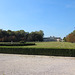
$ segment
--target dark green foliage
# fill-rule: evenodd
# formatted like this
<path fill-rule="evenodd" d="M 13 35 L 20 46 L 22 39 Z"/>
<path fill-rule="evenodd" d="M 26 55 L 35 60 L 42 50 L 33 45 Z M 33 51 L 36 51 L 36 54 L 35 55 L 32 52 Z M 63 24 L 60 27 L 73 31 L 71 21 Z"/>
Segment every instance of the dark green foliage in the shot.
<path fill-rule="evenodd" d="M 60 49 L 48 48 L 50 49 L 46 48 L 0 48 L 0 53 L 4 53 L 13 54 L 20 54 L 33 55 L 42 55 L 55 56 L 66 56 L 75 57 L 75 49 Z"/>
<path fill-rule="evenodd" d="M 22 42 L 20 43 L 0 43 L 0 46 L 28 46 L 35 45 L 35 43 L 26 43 Z"/>
<path fill-rule="evenodd" d="M 24 41 L 20 41 L 20 44 L 24 44 L 25 42 Z"/>
<path fill-rule="evenodd" d="M 63 38 L 64 42 L 66 42 L 66 37 Z"/>
<path fill-rule="evenodd" d="M 13 41 L 14 42 L 25 41 L 23 42 L 32 41 L 43 41 L 43 36 L 44 34 L 42 30 L 29 33 L 30 32 L 26 32 L 23 30 L 15 31 L 7 30 L 7 31 L 0 29 L 0 42 L 8 42 Z"/>

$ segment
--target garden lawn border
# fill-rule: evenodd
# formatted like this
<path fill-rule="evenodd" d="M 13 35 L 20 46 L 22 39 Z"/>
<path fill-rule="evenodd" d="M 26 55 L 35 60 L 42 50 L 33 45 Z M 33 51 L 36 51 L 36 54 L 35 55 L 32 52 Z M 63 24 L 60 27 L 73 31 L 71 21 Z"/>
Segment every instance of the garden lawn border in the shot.
<path fill-rule="evenodd" d="M 7 48 L 0 48 L 0 53 L 14 54 L 20 54 L 33 55 L 41 55 L 54 56 L 64 56 L 75 57 L 75 49 L 69 49 L 55 48 L 13 48 L 15 47 L 11 48 L 5 47 Z"/>

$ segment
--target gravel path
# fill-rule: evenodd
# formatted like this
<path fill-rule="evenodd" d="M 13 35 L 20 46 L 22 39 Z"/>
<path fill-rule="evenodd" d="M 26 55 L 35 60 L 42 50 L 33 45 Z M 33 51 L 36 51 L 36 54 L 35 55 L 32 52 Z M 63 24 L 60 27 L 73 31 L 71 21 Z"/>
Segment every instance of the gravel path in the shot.
<path fill-rule="evenodd" d="M 12 55 L 8 54 L 0 54 L 0 75 L 75 75 L 75 58 L 73 57 L 58 57 L 46 56 L 42 56 L 28 55 L 18 55 L 10 54 Z"/>

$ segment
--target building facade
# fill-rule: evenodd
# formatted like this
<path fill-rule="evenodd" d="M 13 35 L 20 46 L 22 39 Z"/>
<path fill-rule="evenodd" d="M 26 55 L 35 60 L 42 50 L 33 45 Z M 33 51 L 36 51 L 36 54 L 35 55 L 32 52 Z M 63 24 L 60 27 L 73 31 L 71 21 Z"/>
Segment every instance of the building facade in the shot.
<path fill-rule="evenodd" d="M 44 37 L 43 40 L 44 42 L 55 41 L 59 42 L 63 40 L 59 37 L 56 37 L 52 36 L 54 37 L 51 36 L 49 37 Z"/>

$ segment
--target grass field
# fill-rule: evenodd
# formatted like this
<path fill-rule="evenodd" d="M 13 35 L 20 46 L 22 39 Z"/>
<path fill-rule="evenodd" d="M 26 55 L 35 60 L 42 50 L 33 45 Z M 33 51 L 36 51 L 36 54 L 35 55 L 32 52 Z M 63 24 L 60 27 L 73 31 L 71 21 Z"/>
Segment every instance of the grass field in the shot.
<path fill-rule="evenodd" d="M 34 46 L 29 46 L 29 47 L 42 48 L 64 48 L 67 49 L 65 48 L 70 49 L 75 49 L 75 43 L 63 42 L 36 42 L 36 45 Z"/>
<path fill-rule="evenodd" d="M 53 48 L 66 49 L 75 49 L 75 43 L 63 42 L 35 42 L 36 45 L 30 46 L 0 46 L 0 48 Z"/>
<path fill-rule="evenodd" d="M 13 54 L 20 54 L 33 55 L 43 55 L 56 56 L 68 56 L 75 57 L 75 43 L 63 42 L 35 42 L 36 45 L 28 46 L 0 46 L 0 53 L 4 53 Z M 34 43 L 34 42 L 33 41 L 33 43 Z"/>

